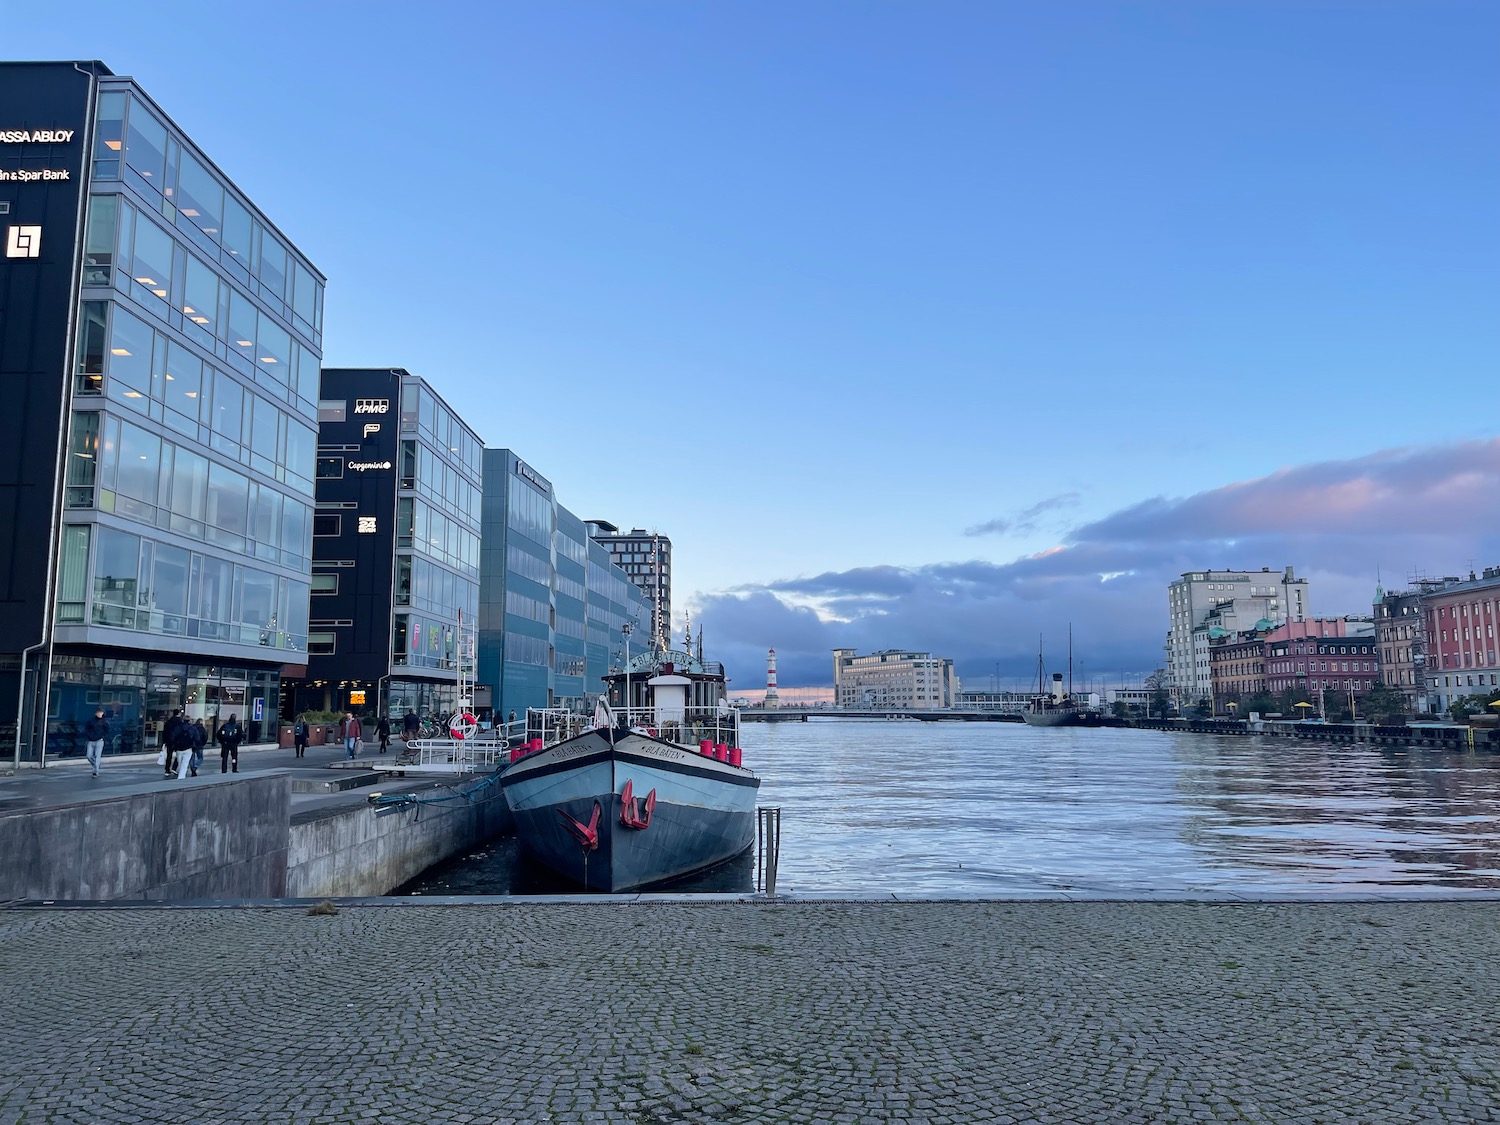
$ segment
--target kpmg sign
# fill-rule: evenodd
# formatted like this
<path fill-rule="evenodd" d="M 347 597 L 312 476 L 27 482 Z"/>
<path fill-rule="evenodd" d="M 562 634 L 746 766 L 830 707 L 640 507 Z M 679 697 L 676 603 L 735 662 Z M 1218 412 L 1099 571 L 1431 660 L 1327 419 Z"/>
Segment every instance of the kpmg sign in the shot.
<path fill-rule="evenodd" d="M 516 463 L 516 470 L 517 474 L 545 492 L 551 493 L 551 487 L 550 483 L 532 470 L 524 462 L 517 458 Z"/>

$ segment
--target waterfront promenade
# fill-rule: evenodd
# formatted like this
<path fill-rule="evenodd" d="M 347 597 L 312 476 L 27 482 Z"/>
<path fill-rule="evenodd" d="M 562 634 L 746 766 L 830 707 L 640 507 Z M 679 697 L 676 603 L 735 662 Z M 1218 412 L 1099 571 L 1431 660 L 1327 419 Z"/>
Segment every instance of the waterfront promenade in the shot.
<path fill-rule="evenodd" d="M 426 905 L 405 900 L 316 917 L 292 907 L 0 911 L 0 977 L 6 985 L 7 1050 L 0 1052 L 0 1125 L 129 1122 L 753 1122 L 1408 1122 L 1500 1120 L 1500 961 L 1494 940 L 1500 903 L 1213 904 L 1200 902 L 694 903 L 667 901 Z"/>

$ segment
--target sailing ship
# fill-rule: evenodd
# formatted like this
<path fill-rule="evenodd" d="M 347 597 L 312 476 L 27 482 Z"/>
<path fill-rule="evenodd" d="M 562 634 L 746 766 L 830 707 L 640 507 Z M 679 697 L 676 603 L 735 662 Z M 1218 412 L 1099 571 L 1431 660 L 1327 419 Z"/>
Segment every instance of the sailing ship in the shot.
<path fill-rule="evenodd" d="M 500 775 L 500 786 L 514 818 L 518 842 L 529 857 L 586 889 L 607 892 L 633 891 L 699 871 L 743 854 L 754 841 L 758 777 L 742 764 L 739 712 L 728 704 L 723 665 L 705 662 L 689 639 L 681 649 L 660 647 L 659 643 L 631 659 L 626 626 L 626 660 L 621 671 L 604 678 L 607 690 L 586 727 L 577 715 L 537 708 L 528 712 L 526 737 Z"/>
<path fill-rule="evenodd" d="M 1046 673 L 1041 642 L 1039 637 L 1037 694 L 1021 714 L 1023 721 L 1030 726 L 1051 727 L 1076 724 L 1081 721 L 1081 710 L 1070 690 L 1064 691 L 1062 673 L 1052 673 L 1050 693 L 1047 688 Z M 1069 634 L 1069 678 L 1071 682 L 1072 655 L 1071 628 Z"/>

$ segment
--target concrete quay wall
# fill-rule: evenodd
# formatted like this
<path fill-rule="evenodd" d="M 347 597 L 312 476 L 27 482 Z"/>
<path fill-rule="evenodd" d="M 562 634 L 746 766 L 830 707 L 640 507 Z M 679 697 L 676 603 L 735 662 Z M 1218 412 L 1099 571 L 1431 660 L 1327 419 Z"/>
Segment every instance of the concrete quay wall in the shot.
<path fill-rule="evenodd" d="M 198 785 L 140 787 L 110 795 L 67 800 L 42 807 L 21 807 L 0 812 L 0 900 L 221 899 L 279 897 L 286 893 L 287 860 L 290 838 L 290 783 L 285 774 L 269 773 Z"/>
<path fill-rule="evenodd" d="M 1474 749 L 1500 750 L 1500 729 L 1493 727 L 1473 727 L 1447 724 L 1433 725 L 1383 726 L 1366 723 L 1315 723 L 1273 720 L 1158 720 L 1130 719 L 1123 724 L 1139 729 L 1232 735 L 1258 734 L 1307 741 L 1381 745 L 1397 747 L 1463 751 Z"/>
<path fill-rule="evenodd" d="M 368 805 L 314 811 L 292 817 L 284 895 L 299 898 L 382 896 L 438 863 L 508 831 L 512 826 L 508 809 L 496 790 L 488 799 L 448 804 L 427 803 L 395 808 L 377 815 Z"/>

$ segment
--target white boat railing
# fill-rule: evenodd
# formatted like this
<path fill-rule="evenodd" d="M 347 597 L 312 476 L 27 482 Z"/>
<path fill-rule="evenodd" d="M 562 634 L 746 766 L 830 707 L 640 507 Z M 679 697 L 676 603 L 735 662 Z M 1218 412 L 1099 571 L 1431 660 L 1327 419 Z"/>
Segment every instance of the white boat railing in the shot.
<path fill-rule="evenodd" d="M 662 708 L 648 707 L 611 710 L 608 717 L 618 726 L 628 717 L 630 727 L 651 732 L 655 737 L 695 749 L 705 741 L 732 746 L 741 746 L 738 709 L 710 707 Z M 540 738 L 544 747 L 598 728 L 600 716 L 553 708 L 533 708 L 527 714 L 524 741 Z"/>
<path fill-rule="evenodd" d="M 466 773 L 492 770 L 507 758 L 505 744 L 496 740 L 417 739 L 406 743 L 406 753 L 401 755 L 400 764 L 408 769 Z"/>

